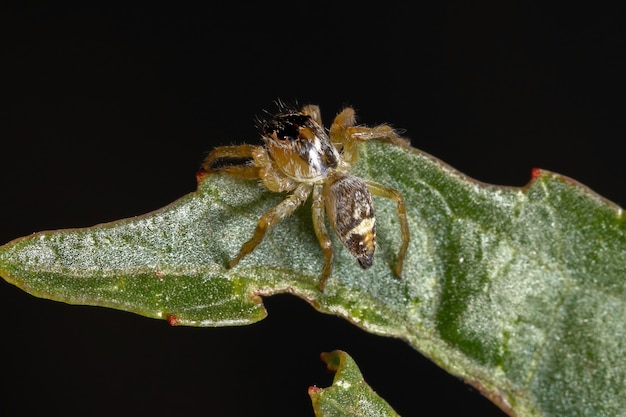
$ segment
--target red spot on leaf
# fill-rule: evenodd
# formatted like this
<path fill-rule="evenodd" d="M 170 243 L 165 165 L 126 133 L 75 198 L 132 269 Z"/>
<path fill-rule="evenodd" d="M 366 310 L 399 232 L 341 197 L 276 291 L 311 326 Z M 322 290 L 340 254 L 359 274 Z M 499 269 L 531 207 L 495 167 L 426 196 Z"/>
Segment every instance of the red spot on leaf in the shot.
<path fill-rule="evenodd" d="M 168 314 L 167 316 L 167 320 L 170 325 L 172 326 L 176 326 L 181 323 L 180 322 L 179 318 L 176 315 L 172 314 Z"/>
<path fill-rule="evenodd" d="M 308 389 L 308 393 L 311 394 L 316 394 L 322 391 L 321 390 L 319 387 L 315 386 L 310 386 Z"/>
<path fill-rule="evenodd" d="M 541 176 L 542 172 L 543 171 L 539 168 L 533 168 L 531 171 L 531 176 L 533 180 L 538 178 Z"/>

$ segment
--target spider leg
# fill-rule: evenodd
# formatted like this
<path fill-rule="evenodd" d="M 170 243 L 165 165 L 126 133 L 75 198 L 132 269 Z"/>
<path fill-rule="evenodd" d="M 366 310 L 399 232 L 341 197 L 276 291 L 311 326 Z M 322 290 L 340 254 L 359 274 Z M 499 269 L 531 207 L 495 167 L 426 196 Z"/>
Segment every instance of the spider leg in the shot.
<path fill-rule="evenodd" d="M 219 172 L 227 174 L 234 177 L 245 179 L 260 179 L 260 168 L 250 165 L 233 165 L 231 166 L 224 166 L 211 171 L 214 172 Z"/>
<path fill-rule="evenodd" d="M 398 254 L 397 260 L 395 268 L 395 273 L 397 277 L 401 277 L 403 267 L 403 263 L 406 255 L 410 238 L 410 234 L 405 203 L 402 194 L 397 190 L 372 181 L 365 180 L 366 185 L 372 194 L 378 196 L 390 199 L 397 203 L 397 213 L 400 221 L 402 244 Z"/>
<path fill-rule="evenodd" d="M 330 275 L 332 264 L 333 252 L 332 243 L 327 230 L 325 222 L 325 208 L 321 185 L 315 185 L 313 189 L 312 215 L 314 230 L 320 245 L 323 251 L 325 260 L 319 284 L 319 288 L 323 292 L 325 287 L 326 281 Z"/>
<path fill-rule="evenodd" d="M 262 241 L 267 231 L 277 223 L 292 214 L 300 205 L 306 201 L 311 191 L 311 186 L 308 184 L 300 184 L 288 197 L 276 206 L 265 213 L 259 220 L 253 236 L 250 240 L 243 244 L 239 252 L 229 265 L 229 269 L 235 267 L 241 259 L 252 252 Z"/>
<path fill-rule="evenodd" d="M 352 108 L 348 107 L 340 112 L 335 118 L 330 129 L 330 139 L 342 152 L 342 159 L 350 165 L 354 165 L 358 158 L 358 142 L 363 141 L 376 140 L 388 142 L 396 145 L 405 147 L 409 146 L 409 142 L 400 136 L 391 126 L 385 125 L 381 125 L 373 127 L 356 126 L 355 112 Z"/>
<path fill-rule="evenodd" d="M 301 112 L 311 117 L 319 126 L 323 126 L 321 118 L 321 113 L 318 105 L 304 105 Z"/>
<path fill-rule="evenodd" d="M 215 169 L 214 166 L 216 162 L 222 159 L 252 159 L 259 146 L 243 144 L 245 145 L 231 146 L 220 146 L 213 149 L 205 159 L 202 165 L 202 170 L 206 172 L 222 171 L 225 169 L 221 168 Z"/>
<path fill-rule="evenodd" d="M 402 146 L 408 146 L 408 141 L 400 136 L 391 126 L 384 124 L 373 127 L 353 126 L 348 128 L 347 131 L 350 136 L 360 141 L 373 140 L 387 141 Z"/>
<path fill-rule="evenodd" d="M 346 129 L 350 127 L 355 125 L 356 121 L 354 109 L 350 107 L 346 107 L 336 116 L 333 122 L 333 126 L 336 126 L 336 128 Z"/>

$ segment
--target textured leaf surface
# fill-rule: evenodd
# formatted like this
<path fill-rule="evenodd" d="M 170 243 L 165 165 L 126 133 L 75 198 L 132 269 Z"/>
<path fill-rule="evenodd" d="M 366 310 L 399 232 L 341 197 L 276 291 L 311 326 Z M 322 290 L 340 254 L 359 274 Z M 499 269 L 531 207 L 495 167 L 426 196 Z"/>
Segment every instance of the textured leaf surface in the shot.
<path fill-rule="evenodd" d="M 323 294 L 316 290 L 323 258 L 312 229 L 310 207 L 304 207 L 271 231 L 261 245 L 232 271 L 224 267 L 251 235 L 259 216 L 283 197 L 266 191 L 255 183 L 212 174 L 201 180 L 197 191 L 154 213 L 90 228 L 39 233 L 9 243 L 0 248 L 0 275 L 34 295 L 72 303 L 100 305 L 131 311 L 183 325 L 216 326 L 253 323 L 266 316 L 259 296 L 287 291 L 307 300 L 320 311 L 339 315 L 372 332 L 402 338 L 450 372 L 476 386 L 501 407 L 520 416 L 619 415 L 626 407 L 626 227 L 622 210 L 572 180 L 548 172 L 536 171 L 532 182 L 525 188 L 498 187 L 477 183 L 420 151 L 376 143 L 365 144 L 355 174 L 401 189 L 407 202 L 412 239 L 402 281 L 394 278 L 391 270 L 401 241 L 394 203 L 376 198 L 379 246 L 373 267 L 364 272 L 335 239 L 336 252 L 333 273 Z"/>
<path fill-rule="evenodd" d="M 366 416 L 370 417 L 399 416 L 383 399 L 381 399 L 365 381 L 358 367 L 352 358 L 345 352 L 337 350 L 329 353 L 324 353 L 320 356 L 327 364 L 329 370 L 336 372 L 332 387 L 322 389 L 315 387 L 308 388 L 316 417 Z"/>

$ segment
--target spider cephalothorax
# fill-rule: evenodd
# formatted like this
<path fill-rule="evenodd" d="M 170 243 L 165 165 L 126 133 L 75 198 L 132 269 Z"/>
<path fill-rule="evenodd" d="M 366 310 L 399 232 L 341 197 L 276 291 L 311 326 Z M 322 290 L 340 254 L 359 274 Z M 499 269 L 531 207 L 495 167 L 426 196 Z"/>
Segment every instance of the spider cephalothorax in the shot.
<path fill-rule="evenodd" d="M 316 123 L 310 115 L 299 112 L 290 112 L 288 113 L 279 113 L 262 125 L 262 133 L 265 144 L 270 157 L 277 165 L 283 173 L 297 181 L 306 182 L 316 182 L 327 175 L 329 169 L 337 168 L 340 156 L 335 147 L 331 144 L 323 127 Z"/>
<path fill-rule="evenodd" d="M 402 242 L 395 269 L 396 276 L 400 276 L 409 241 L 409 232 L 404 201 L 400 192 L 392 188 L 351 175 L 349 171 L 358 158 L 358 140 L 384 140 L 394 143 L 406 144 L 389 126 L 383 125 L 372 128 L 355 126 L 353 109 L 347 107 L 336 117 L 328 133 L 323 127 L 318 106 L 308 105 L 300 111 L 284 109 L 260 125 L 264 146 L 243 145 L 217 147 L 209 154 L 202 167 L 207 171 L 215 170 L 243 178 L 258 178 L 270 190 L 276 192 L 291 192 L 283 201 L 262 216 L 251 239 L 244 244 L 229 266 L 233 267 L 260 243 L 268 229 L 292 213 L 312 195 L 312 213 L 314 230 L 324 254 L 325 260 L 319 286 L 323 290 L 331 272 L 333 248 L 326 227 L 326 214 L 333 229 L 344 245 L 364 269 L 372 265 L 376 244 L 376 219 L 371 194 L 392 199 L 396 202 L 401 228 Z M 218 159 L 233 159 L 248 158 L 252 160 L 252 164 L 214 167 Z"/>

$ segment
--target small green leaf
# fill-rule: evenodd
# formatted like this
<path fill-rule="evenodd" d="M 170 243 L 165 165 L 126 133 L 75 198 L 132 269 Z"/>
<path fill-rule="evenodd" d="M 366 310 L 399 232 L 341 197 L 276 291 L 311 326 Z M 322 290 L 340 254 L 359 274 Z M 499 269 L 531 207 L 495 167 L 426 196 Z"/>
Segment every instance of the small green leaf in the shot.
<path fill-rule="evenodd" d="M 381 416 L 399 416 L 384 400 L 380 398 L 364 380 L 359 368 L 354 361 L 346 352 L 336 350 L 321 355 L 322 360 L 327 363 L 328 369 L 336 372 L 332 386 L 324 389 L 315 387 L 308 388 L 316 417 L 366 416 L 370 417 Z"/>
<path fill-rule="evenodd" d="M 305 206 L 271 230 L 260 246 L 231 271 L 224 268 L 251 235 L 259 217 L 285 197 L 265 190 L 254 181 L 237 180 L 223 175 L 208 175 L 199 182 L 198 190 L 151 214 L 87 228 L 39 233 L 0 246 L 0 274 L 8 281 L 37 296 L 68 302 L 113 307 L 183 325 L 217 326 L 253 323 L 265 317 L 261 296 L 287 291 L 309 301 L 318 311 L 340 315 L 372 333 L 402 338 L 445 369 L 475 386 L 505 410 L 518 416 L 620 415 L 626 407 L 626 227 L 623 210 L 570 179 L 540 170 L 525 188 L 490 186 L 473 181 L 419 150 L 373 142 L 362 145 L 362 156 L 354 174 L 400 189 L 406 200 L 412 238 L 402 280 L 395 279 L 392 270 L 401 241 L 395 205 L 386 199 L 375 198 L 379 244 L 373 267 L 364 272 L 334 237 L 335 261 L 324 294 L 317 287 L 324 259 L 312 229 L 310 206 Z"/>

